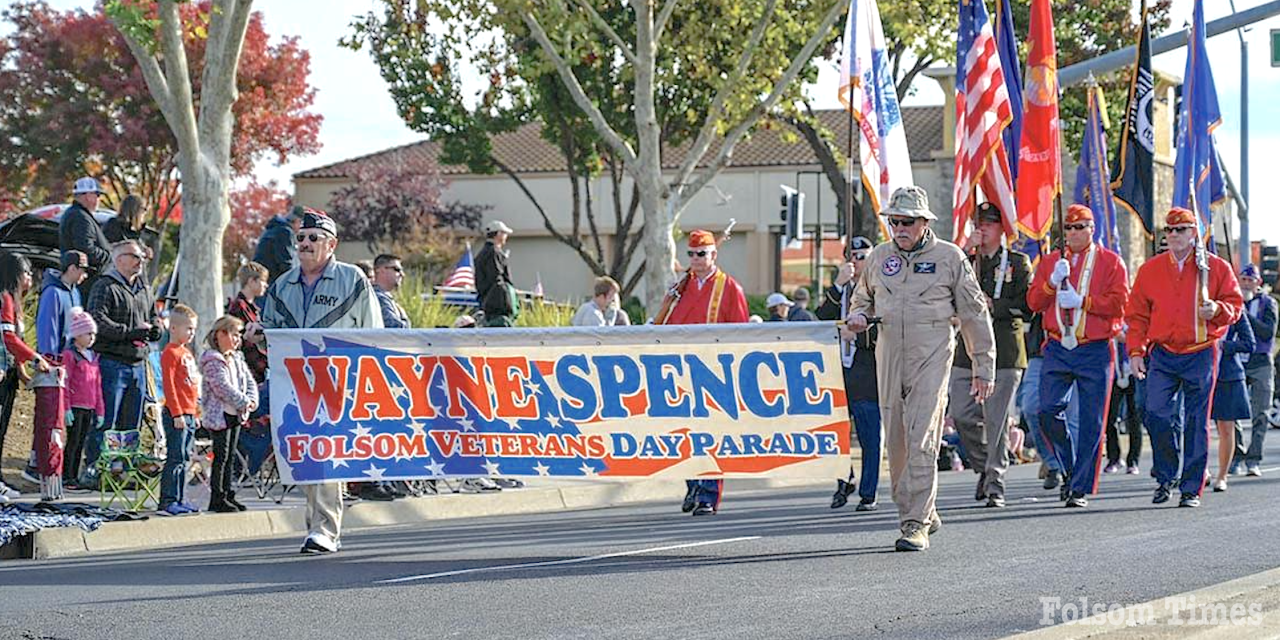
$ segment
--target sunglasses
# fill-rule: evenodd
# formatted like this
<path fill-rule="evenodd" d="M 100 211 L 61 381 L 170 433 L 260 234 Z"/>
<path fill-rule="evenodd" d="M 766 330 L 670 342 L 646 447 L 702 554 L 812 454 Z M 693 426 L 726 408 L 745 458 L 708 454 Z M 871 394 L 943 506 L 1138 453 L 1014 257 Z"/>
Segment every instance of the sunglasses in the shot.
<path fill-rule="evenodd" d="M 1067 230 L 1082 230 L 1086 229 L 1090 227 L 1090 225 L 1085 223 L 1078 223 L 1076 224 L 1065 224 L 1064 227 Z"/>
<path fill-rule="evenodd" d="M 920 218 L 889 218 L 888 221 L 892 227 L 910 227 L 915 225 Z"/>
<path fill-rule="evenodd" d="M 322 239 L 327 237 L 327 235 L 314 233 L 306 234 L 298 233 L 295 240 L 299 243 L 306 241 L 314 242 L 318 242 Z"/>
<path fill-rule="evenodd" d="M 127 253 L 122 255 L 134 258 L 140 261 L 145 260 L 145 256 L 143 254 L 133 253 Z"/>
<path fill-rule="evenodd" d="M 380 268 L 382 268 L 391 270 L 397 273 L 403 273 L 403 268 L 400 266 L 384 266 Z"/>
<path fill-rule="evenodd" d="M 868 253 L 856 253 L 851 256 L 853 260 L 858 261 L 864 261 L 868 257 Z"/>
<path fill-rule="evenodd" d="M 1188 233 L 1192 231 L 1193 227 L 1189 226 L 1180 226 L 1178 227 L 1166 227 L 1165 230 L 1166 234 L 1173 234 Z"/>
<path fill-rule="evenodd" d="M 691 250 L 687 252 L 688 257 L 706 257 L 711 252 L 708 250 L 703 250 L 695 251 Z"/>

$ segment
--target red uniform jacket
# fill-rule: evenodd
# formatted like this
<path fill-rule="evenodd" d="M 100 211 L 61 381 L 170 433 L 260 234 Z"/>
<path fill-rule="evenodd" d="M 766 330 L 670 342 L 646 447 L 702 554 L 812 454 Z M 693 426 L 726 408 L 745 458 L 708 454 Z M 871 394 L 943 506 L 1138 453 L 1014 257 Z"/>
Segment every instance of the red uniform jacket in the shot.
<path fill-rule="evenodd" d="M 14 300 L 10 293 L 5 292 L 0 295 L 0 329 L 5 347 L 13 357 L 16 364 L 23 364 L 33 359 L 37 354 L 22 339 L 22 320 Z"/>
<path fill-rule="evenodd" d="M 1199 319 L 1197 312 L 1200 303 L 1200 281 L 1194 255 L 1189 255 L 1180 269 L 1171 251 L 1150 259 L 1139 268 L 1127 309 L 1128 336 L 1127 347 L 1131 356 L 1145 355 L 1151 344 L 1156 344 L 1173 353 L 1180 354 L 1194 353 L 1209 347 L 1225 335 L 1229 328 L 1240 318 L 1243 307 L 1243 298 L 1231 267 L 1225 260 L 1213 255 L 1207 256 L 1209 265 L 1208 284 L 1209 297 L 1219 303 L 1218 313 L 1207 322 Z"/>
<path fill-rule="evenodd" d="M 663 324 L 671 325 L 684 324 L 728 323 L 746 323 L 749 316 L 747 303 L 742 288 L 731 276 L 717 268 L 703 283 L 691 275 L 680 298 L 675 304 L 669 316 Z"/>
<path fill-rule="evenodd" d="M 1117 254 L 1095 243 L 1096 253 L 1092 274 L 1081 310 L 1083 314 L 1083 335 L 1077 334 L 1079 344 L 1108 340 L 1117 335 L 1120 330 L 1129 294 L 1128 277 L 1123 262 Z M 1028 305 L 1033 312 L 1043 313 L 1043 325 L 1047 339 L 1062 340 L 1062 330 L 1058 318 L 1057 293 L 1049 279 L 1060 256 L 1060 251 L 1053 251 L 1041 259 L 1027 294 Z M 1084 270 L 1084 254 L 1065 250 L 1072 270 L 1068 279 L 1077 292 L 1081 292 L 1080 280 Z M 1062 310 L 1062 318 L 1069 323 L 1072 310 Z"/>

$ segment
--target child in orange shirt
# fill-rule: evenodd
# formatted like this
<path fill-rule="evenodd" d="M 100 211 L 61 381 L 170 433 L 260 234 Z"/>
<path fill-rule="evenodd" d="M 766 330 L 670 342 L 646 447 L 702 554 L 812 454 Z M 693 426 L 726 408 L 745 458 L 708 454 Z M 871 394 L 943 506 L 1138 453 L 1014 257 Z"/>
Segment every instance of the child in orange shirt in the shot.
<path fill-rule="evenodd" d="M 198 509 L 184 500 L 187 466 L 192 450 L 200 397 L 201 375 L 194 355 L 189 347 L 196 333 L 198 315 L 189 307 L 180 303 L 170 310 L 170 342 L 163 350 L 161 360 L 164 400 L 163 422 L 166 433 L 167 453 L 162 476 L 160 501 L 157 515 L 181 515 L 198 512 Z"/>

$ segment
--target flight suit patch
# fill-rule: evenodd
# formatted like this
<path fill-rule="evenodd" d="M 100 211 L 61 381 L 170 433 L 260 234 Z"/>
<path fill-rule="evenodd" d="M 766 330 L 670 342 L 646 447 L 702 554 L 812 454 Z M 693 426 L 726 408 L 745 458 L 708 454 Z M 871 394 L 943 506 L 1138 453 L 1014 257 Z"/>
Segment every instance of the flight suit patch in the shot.
<path fill-rule="evenodd" d="M 899 256 L 893 255 L 889 255 L 882 264 L 882 274 L 885 276 L 893 276 L 898 274 L 901 270 L 903 266 L 903 261 Z"/>
<path fill-rule="evenodd" d="M 921 262 L 913 265 L 914 273 L 921 274 L 936 274 L 936 263 L 932 262 Z"/>

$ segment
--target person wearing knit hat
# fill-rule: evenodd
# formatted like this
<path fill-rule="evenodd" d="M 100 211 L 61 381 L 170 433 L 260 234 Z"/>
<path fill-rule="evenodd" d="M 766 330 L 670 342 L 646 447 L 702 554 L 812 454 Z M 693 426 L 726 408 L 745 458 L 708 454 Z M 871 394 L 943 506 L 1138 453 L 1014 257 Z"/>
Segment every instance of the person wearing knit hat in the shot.
<path fill-rule="evenodd" d="M 1181 494 L 1179 507 L 1198 507 L 1205 480 L 1208 454 L 1208 419 L 1221 340 L 1243 312 L 1244 299 L 1229 263 L 1203 249 L 1196 214 L 1177 206 L 1169 211 L 1164 224 L 1170 250 L 1145 262 L 1137 271 L 1126 313 L 1130 362 L 1134 376 L 1146 380 L 1145 420 L 1153 451 L 1153 471 L 1157 484 L 1152 503 L 1161 504 L 1169 501 L 1176 482 Z M 1178 454 L 1181 443 L 1182 457 L 1180 479 Z M 1182 403 L 1173 402 L 1176 394 L 1182 396 Z"/>
<path fill-rule="evenodd" d="M 977 402 L 985 402 L 995 387 L 995 348 L 990 315 L 983 293 L 961 248 L 938 238 L 928 225 L 935 217 L 929 208 L 927 193 L 917 186 L 896 189 L 882 213 L 890 230 L 891 240 L 872 249 L 851 299 L 840 338 L 848 342 L 869 329 L 874 317 L 881 320 L 876 349 L 878 394 L 889 461 L 893 500 L 897 508 L 900 535 L 895 542 L 895 551 L 928 550 L 931 535 L 939 530 L 942 522 L 937 512 L 937 459 L 940 450 L 947 391 L 956 344 L 951 319 L 957 317 L 974 365 L 969 387 Z"/>
<path fill-rule="evenodd" d="M 66 490 L 91 489 L 96 487 L 79 485 L 83 448 L 88 434 L 103 420 L 105 409 L 97 354 L 90 350 L 96 339 L 98 327 L 92 315 L 83 309 L 77 308 L 72 310 L 68 331 L 70 338 L 69 345 L 62 353 L 61 360 L 66 370 L 66 401 L 72 417 L 67 427 L 66 447 L 63 453 L 62 480 Z"/>
<path fill-rule="evenodd" d="M 1241 463 L 1248 476 L 1260 476 L 1264 442 L 1269 426 L 1266 414 L 1271 402 L 1274 385 L 1273 362 L 1272 354 L 1277 325 L 1278 307 L 1276 300 L 1262 288 L 1263 281 L 1256 265 L 1246 264 L 1241 270 L 1238 278 L 1245 303 L 1244 313 L 1249 320 L 1256 339 L 1253 351 L 1249 354 L 1245 363 L 1246 383 L 1249 392 L 1252 427 L 1250 440 L 1247 450 L 1243 445 L 1243 436 L 1238 427 L 1235 434 L 1236 449 L 1232 465 L 1234 473 L 1238 473 Z"/>
<path fill-rule="evenodd" d="M 716 265 L 717 245 L 714 234 L 705 230 L 696 230 L 689 233 L 686 253 L 689 260 L 689 269 L 664 297 L 654 324 L 686 324 L 747 323 L 749 316 L 747 302 L 741 286 L 730 276 Z M 682 503 L 682 511 L 697 516 L 717 514 L 723 487 L 723 479 L 686 480 L 686 494 Z"/>
<path fill-rule="evenodd" d="M 1086 205 L 1071 204 L 1064 216 L 1065 247 L 1051 252 L 1041 260 L 1027 296 L 1031 312 L 1041 313 L 1045 335 L 1040 385 L 1040 421 L 1051 451 L 1064 475 L 1058 498 L 1068 507 L 1087 507 L 1089 494 L 1096 493 L 1100 469 L 1099 460 L 1114 375 L 1115 347 L 1113 340 L 1120 331 L 1129 294 L 1128 279 L 1123 261 L 1117 254 L 1093 242 L 1094 215 Z M 1080 403 L 1077 439 L 1070 436 L 1063 417 L 1074 388 L 1084 399 L 1095 399 Z"/>

